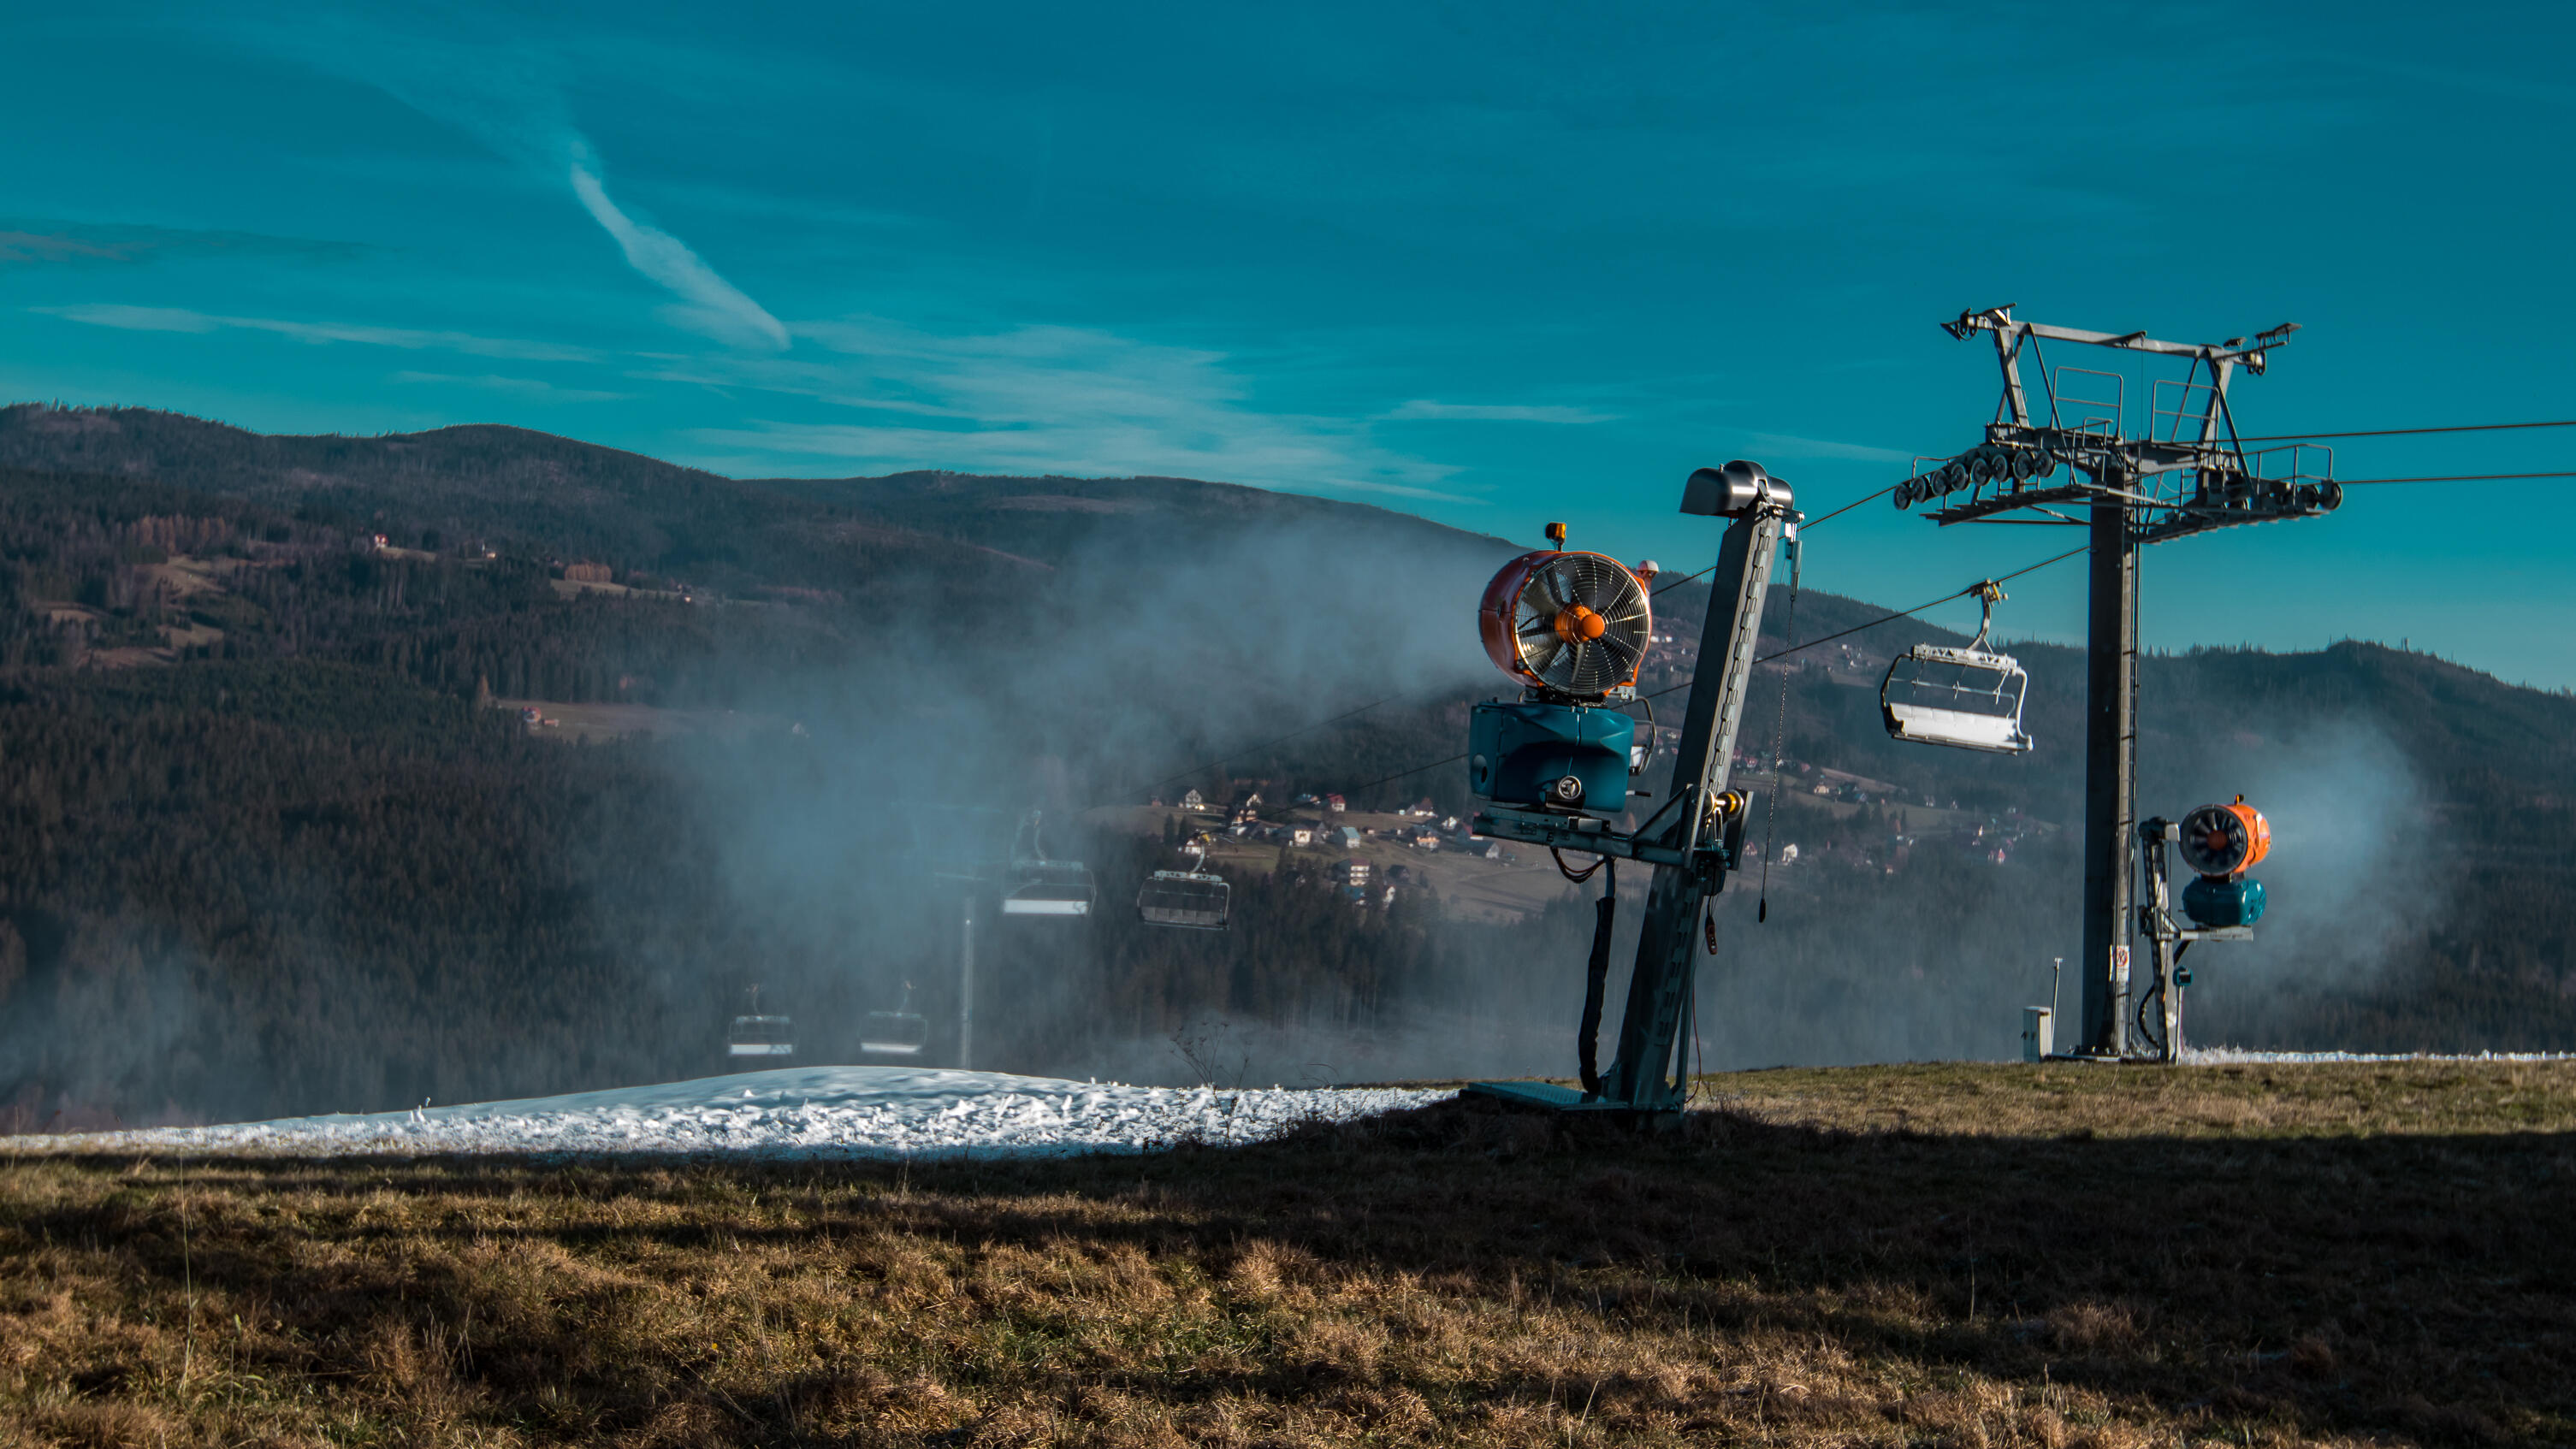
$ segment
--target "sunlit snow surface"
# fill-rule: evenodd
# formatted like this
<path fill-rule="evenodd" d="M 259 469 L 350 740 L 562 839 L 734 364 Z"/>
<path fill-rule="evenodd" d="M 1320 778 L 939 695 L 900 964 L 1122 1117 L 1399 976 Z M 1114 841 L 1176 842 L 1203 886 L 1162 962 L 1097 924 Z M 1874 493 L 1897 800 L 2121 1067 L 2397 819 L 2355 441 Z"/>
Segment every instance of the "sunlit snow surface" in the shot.
<path fill-rule="evenodd" d="M 2321 1063 L 2371 1063 L 2417 1061 L 2470 1062 L 2534 1062 L 2576 1059 L 2576 1054 L 2543 1052 L 2532 1053 L 2484 1052 L 2465 1054 L 2415 1053 L 2374 1054 L 2337 1051 L 2307 1052 L 2245 1049 L 2222 1046 L 2211 1047 L 2184 1047 L 2182 1062 L 2193 1065 L 2231 1065 Z"/>
<path fill-rule="evenodd" d="M 1192 1142 L 1223 1144 L 1262 1141 L 1307 1123 L 1344 1121 L 1447 1099 L 1451 1090 L 1153 1088 L 963 1071 L 847 1066 L 781 1069 L 641 1087 L 390 1113 L 321 1116 L 192 1128 L 165 1128 L 17 1140 L 18 1149 L 163 1150 L 324 1155 L 354 1153 L 719 1154 L 801 1158 L 984 1157 L 1150 1152 Z"/>

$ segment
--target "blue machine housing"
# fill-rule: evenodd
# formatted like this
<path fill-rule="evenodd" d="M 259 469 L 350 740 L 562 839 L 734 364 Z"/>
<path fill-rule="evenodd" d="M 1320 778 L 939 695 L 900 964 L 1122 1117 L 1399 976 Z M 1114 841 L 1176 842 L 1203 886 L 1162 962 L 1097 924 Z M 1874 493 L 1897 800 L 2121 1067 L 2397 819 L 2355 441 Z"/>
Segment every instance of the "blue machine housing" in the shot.
<path fill-rule="evenodd" d="M 1635 720 L 1612 709 L 1552 703 L 1487 701 L 1471 709 L 1469 773 L 1472 792 L 1499 805 L 1533 808 L 1547 806 L 1603 817 L 1618 816 L 1626 807 Z M 1579 782 L 1579 795 L 1566 799 L 1559 783 L 1569 778 Z"/>
<path fill-rule="evenodd" d="M 2259 881 L 2248 878 L 2228 878 L 2204 876 L 2194 879 L 2182 892 L 2185 912 L 2200 926 L 2215 928 L 2254 925 L 2263 914 L 2266 903 L 2265 889 Z"/>

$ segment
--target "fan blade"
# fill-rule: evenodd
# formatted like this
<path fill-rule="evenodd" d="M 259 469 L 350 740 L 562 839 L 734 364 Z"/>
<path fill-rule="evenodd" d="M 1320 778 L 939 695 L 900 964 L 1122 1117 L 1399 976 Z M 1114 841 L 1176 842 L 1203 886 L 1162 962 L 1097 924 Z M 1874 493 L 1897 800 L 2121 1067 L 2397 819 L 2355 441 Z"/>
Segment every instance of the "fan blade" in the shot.
<path fill-rule="evenodd" d="M 1603 576 L 1595 562 L 1590 557 L 1572 560 L 1568 570 L 1567 588 L 1572 602 L 1597 611 L 1602 599 Z"/>
<path fill-rule="evenodd" d="M 1538 572 L 1537 581 L 1545 587 L 1547 596 L 1559 611 L 1571 606 L 1574 601 L 1570 595 L 1561 576 L 1562 566 L 1560 561 L 1543 567 Z"/>

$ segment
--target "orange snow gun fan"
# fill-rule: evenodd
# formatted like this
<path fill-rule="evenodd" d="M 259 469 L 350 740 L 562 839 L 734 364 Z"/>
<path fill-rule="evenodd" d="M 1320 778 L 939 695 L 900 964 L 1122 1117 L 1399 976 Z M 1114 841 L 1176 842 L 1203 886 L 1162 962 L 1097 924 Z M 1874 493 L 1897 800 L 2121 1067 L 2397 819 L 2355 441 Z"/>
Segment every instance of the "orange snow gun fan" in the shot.
<path fill-rule="evenodd" d="M 1475 794 L 1503 805 L 1614 816 L 1626 808 L 1635 725 L 1628 715 L 1604 706 L 1632 695 L 1652 632 L 1652 603 L 1638 574 L 1606 555 L 1555 548 L 1528 553 L 1507 563 L 1490 581 L 1479 608 L 1479 632 L 1491 662 L 1525 688 L 1521 702 L 1488 701 L 1472 707 L 1470 729 L 1470 785 Z M 1553 544 L 1565 541 L 1564 525 L 1551 522 L 1546 533 Z"/>
<path fill-rule="evenodd" d="M 2204 805 L 2186 815 L 2180 825 L 2177 847 L 2183 861 L 2198 876 L 2183 892 L 2184 909 L 2195 922 L 2207 927 L 2251 926 L 2262 916 L 2267 901 L 2263 886 L 2243 873 L 2267 857 L 2272 837 L 2267 819 L 2239 795 L 2233 803 Z"/>

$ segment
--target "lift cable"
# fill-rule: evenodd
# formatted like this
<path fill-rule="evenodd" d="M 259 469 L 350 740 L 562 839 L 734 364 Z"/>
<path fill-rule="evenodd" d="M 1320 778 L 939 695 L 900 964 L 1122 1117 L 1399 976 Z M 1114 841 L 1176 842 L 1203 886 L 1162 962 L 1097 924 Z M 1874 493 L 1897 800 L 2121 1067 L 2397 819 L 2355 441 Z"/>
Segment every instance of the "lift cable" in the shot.
<path fill-rule="evenodd" d="M 1801 524 L 1801 530 L 1811 529 L 1895 491 L 1896 485 L 1890 485 L 1833 511 Z"/>
<path fill-rule="evenodd" d="M 1664 593 L 1699 578 L 1712 571 L 1717 565 L 1713 563 L 1701 570 L 1674 580 L 1653 590 L 1649 597 L 1659 597 Z"/>
<path fill-rule="evenodd" d="M 1174 783 L 1221 764 L 1227 759 L 1255 753 L 1352 718 L 1386 704 L 1399 701 L 1400 696 L 1385 696 L 1328 718 L 1275 737 L 1237 749 L 1229 754 L 1119 792 L 1128 795 Z M 1808 528 L 1884 496 L 1893 489 L 1883 489 L 1802 526 Z M 1697 579 L 1712 571 L 1717 565 L 1713 564 L 1654 589 L 1649 597 L 1657 597 L 1672 589 Z"/>
<path fill-rule="evenodd" d="M 1973 594 L 1979 585 L 1973 584 L 1966 588 L 1907 610 L 1890 613 L 1843 631 L 1757 657 L 1756 663 L 1768 662 L 1861 632 L 1898 619 L 1915 616 L 1950 601 Z M 1406 769 L 1348 788 L 1353 793 L 1468 759 L 1467 751 Z M 2089 551 L 2089 544 L 1978 583 L 2000 583 L 2064 561 Z M 1686 681 L 1638 698 L 1655 698 L 1689 687 L 1690 681 Z"/>
<path fill-rule="evenodd" d="M 2090 550 L 2086 545 L 1979 583 L 1907 610 L 1890 613 L 1838 632 L 1804 643 L 1794 644 L 1766 655 L 1758 656 L 1754 663 L 1765 663 L 1901 619 L 1918 615 L 1947 602 L 1973 594 L 1980 585 L 1987 582 L 2000 583 L 2072 558 Z M 1403 778 L 1466 760 L 1469 752 L 1463 752 L 1405 769 L 1347 788 L 1347 793 L 1356 794 Z M 1392 701 L 1397 697 L 1389 696 L 1268 742 L 1273 743 L 1307 733 Z M 1648 700 L 1688 688 L 1691 681 L 1686 680 L 1666 688 L 1638 696 L 1642 700 Z M 1156 783 L 1182 778 L 1209 765 L 1202 765 Z M 1281 806 L 1257 813 L 1272 816 Z M 1251 753 L 1249 749 L 1235 753 Z"/>
<path fill-rule="evenodd" d="M 1895 491 L 1894 484 L 1799 525 L 1801 532 L 1811 529 Z M 1656 597 L 1672 589 L 1697 579 L 1712 571 L 1717 565 L 1713 563 L 1707 567 L 1664 584 L 1652 591 L 1651 597 Z"/>
<path fill-rule="evenodd" d="M 2567 427 L 2576 426 L 2576 420 L 2560 420 L 2471 425 L 2459 425 L 2249 436 L 2236 439 L 2239 443 L 2454 433 Z"/>
<path fill-rule="evenodd" d="M 1789 689 L 1789 671 L 1780 671 L 1772 759 L 1772 787 L 1766 798 L 1766 820 L 1763 845 L 1763 865 L 1756 924 L 1767 923 L 1767 893 L 1784 759 L 1785 713 Z M 1787 614 L 1782 636 L 1795 645 L 1795 615 L 1798 601 L 1803 545 L 1793 542 L 1790 547 L 1791 580 Z"/>
<path fill-rule="evenodd" d="M 1202 771 L 1222 765 L 1226 760 L 1260 751 L 1351 718 L 1395 700 L 1399 696 L 1385 696 L 1328 718 L 1275 737 L 1243 747 L 1230 753 L 1188 768 L 1157 780 L 1123 790 L 1120 794 L 1131 794 L 1183 780 Z"/>
<path fill-rule="evenodd" d="M 1794 644 L 1756 658 L 1755 664 L 1765 663 L 1861 632 L 1898 619 L 1915 616 L 1958 598 L 1972 596 L 1984 583 L 2000 583 L 2089 552 L 2089 544 L 2014 571 L 1997 576 L 1907 610 L 1890 613 L 1838 632 L 1804 643 Z M 1691 681 L 1686 680 L 1639 698 L 1654 698 L 1688 688 Z"/>

